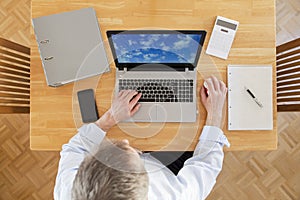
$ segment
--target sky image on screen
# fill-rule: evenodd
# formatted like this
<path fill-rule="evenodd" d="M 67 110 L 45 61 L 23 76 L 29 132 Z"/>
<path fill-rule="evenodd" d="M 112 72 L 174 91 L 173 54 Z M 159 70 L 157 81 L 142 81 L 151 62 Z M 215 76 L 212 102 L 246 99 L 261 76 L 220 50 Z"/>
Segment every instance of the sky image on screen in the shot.
<path fill-rule="evenodd" d="M 112 36 L 112 39 L 114 46 L 117 58 L 119 63 L 194 63 L 199 45 L 199 42 L 201 38 L 201 35 L 193 34 L 183 34 L 179 33 L 173 34 L 123 34 L 117 34 Z"/>

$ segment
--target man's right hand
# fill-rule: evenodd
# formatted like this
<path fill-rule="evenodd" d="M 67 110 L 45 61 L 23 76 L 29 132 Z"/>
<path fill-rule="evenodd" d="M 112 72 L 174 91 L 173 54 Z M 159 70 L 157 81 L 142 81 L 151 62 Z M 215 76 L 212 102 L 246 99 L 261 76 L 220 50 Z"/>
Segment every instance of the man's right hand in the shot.
<path fill-rule="evenodd" d="M 130 90 L 122 90 L 117 96 L 114 100 L 111 107 L 111 111 L 114 119 L 116 123 L 118 123 L 131 117 L 137 112 L 140 106 L 140 104 L 138 104 L 138 100 L 141 98 L 142 94 L 137 92 L 138 91 Z"/>
<path fill-rule="evenodd" d="M 212 77 L 205 80 L 205 81 L 207 85 L 207 90 L 209 91 L 209 95 L 207 96 L 203 85 L 200 91 L 201 100 L 207 112 L 207 114 L 206 125 L 220 127 L 218 128 L 222 128 L 223 114 L 223 109 L 227 91 L 226 85 L 221 81 L 216 78 L 216 77 L 212 76 Z"/>
<path fill-rule="evenodd" d="M 100 119 L 96 121 L 96 125 L 98 125 L 102 130 L 107 131 L 116 124 L 127 119 L 131 117 L 137 112 L 140 107 L 140 104 L 138 104 L 138 100 L 141 98 L 142 94 L 137 92 L 138 91 L 130 90 L 123 90 L 119 92 L 119 93 L 114 99 L 111 107 Z"/>

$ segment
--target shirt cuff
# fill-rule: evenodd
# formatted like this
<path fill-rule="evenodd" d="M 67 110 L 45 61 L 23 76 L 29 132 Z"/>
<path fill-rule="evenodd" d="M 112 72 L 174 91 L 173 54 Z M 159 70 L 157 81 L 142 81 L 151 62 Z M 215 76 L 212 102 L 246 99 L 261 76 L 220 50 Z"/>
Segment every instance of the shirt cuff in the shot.
<path fill-rule="evenodd" d="M 228 147 L 230 147 L 230 144 L 227 138 L 223 133 L 223 132 L 220 128 L 213 126 L 204 126 L 204 127 L 201 134 L 200 138 L 201 142 L 203 140 L 215 142 L 219 143 Z"/>
<path fill-rule="evenodd" d="M 80 133 L 81 137 L 84 137 L 90 141 L 94 143 L 99 144 L 101 143 L 106 134 L 106 132 L 104 131 L 94 123 L 90 123 L 90 124 L 83 125 L 82 127 L 78 129 Z"/>

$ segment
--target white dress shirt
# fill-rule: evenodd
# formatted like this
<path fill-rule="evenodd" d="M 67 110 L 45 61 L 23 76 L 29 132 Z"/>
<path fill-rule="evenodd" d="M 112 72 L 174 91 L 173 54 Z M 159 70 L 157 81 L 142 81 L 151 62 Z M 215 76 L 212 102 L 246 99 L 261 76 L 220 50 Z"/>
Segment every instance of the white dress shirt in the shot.
<path fill-rule="evenodd" d="M 148 153 L 141 155 L 141 159 L 143 159 L 149 178 L 149 185 L 148 200 L 154 200 L 158 199 L 163 200 L 201 200 L 206 198 L 212 189 L 216 181 L 217 176 L 221 170 L 224 156 L 223 149 L 224 145 L 228 146 L 230 145 L 222 130 L 216 127 L 208 126 L 204 126 L 200 139 L 195 149 L 193 157 L 189 158 L 184 164 L 183 168 L 179 172 L 177 176 L 172 173 L 168 168 L 163 166 L 163 164 Z M 54 190 L 54 200 L 67 200 L 71 199 L 71 191 L 74 179 L 79 167 L 85 156 L 101 143 L 106 134 L 106 133 L 95 124 L 91 123 L 83 126 L 79 129 L 77 134 L 70 140 L 68 144 L 63 145 L 61 153 L 60 152 L 61 158 L 59 163 L 59 167 Z"/>

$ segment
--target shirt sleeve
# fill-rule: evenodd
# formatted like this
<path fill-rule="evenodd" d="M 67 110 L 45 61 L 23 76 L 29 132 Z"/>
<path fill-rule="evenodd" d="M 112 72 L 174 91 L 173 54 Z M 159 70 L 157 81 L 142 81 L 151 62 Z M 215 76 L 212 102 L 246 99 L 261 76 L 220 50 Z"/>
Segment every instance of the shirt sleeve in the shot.
<path fill-rule="evenodd" d="M 91 122 L 91 124 L 84 125 L 78 129 L 78 133 L 70 139 L 68 143 L 63 145 L 62 150 L 60 153 L 61 159 L 60 157 L 58 172 L 55 185 L 54 192 L 54 200 L 64 200 L 71 199 L 71 191 L 73 183 L 75 177 L 79 167 L 85 156 L 101 143 L 106 134 L 106 133 L 95 124 Z"/>
<path fill-rule="evenodd" d="M 225 145 L 229 147 L 230 145 L 226 137 L 223 133 L 221 129 L 211 126 L 204 126 L 200 139 L 197 145 L 193 156 L 185 162 L 184 166 L 179 172 L 177 178 L 183 188 L 185 199 L 194 199 L 201 200 L 206 198 L 212 189 L 216 182 L 216 179 L 222 168 L 223 158 L 224 158 L 223 147 Z"/>

